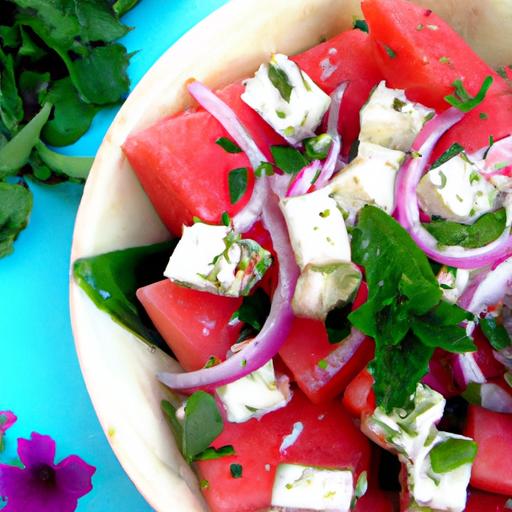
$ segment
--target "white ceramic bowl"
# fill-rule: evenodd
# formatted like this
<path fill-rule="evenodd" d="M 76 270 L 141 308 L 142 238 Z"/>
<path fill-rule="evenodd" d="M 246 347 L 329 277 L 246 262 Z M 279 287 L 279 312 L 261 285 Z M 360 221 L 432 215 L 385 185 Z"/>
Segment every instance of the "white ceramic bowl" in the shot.
<path fill-rule="evenodd" d="M 184 86 L 186 80 L 194 76 L 212 87 L 220 87 L 250 74 L 275 51 L 291 54 L 297 53 L 351 26 L 353 15 L 360 15 L 359 0 L 233 0 L 201 22 L 169 49 L 148 72 L 121 109 L 103 141 L 87 183 L 75 226 L 72 260 L 112 250 L 162 241 L 168 238 L 168 234 L 145 195 L 121 150 L 121 145 L 129 134 L 148 126 L 160 118 L 183 109 L 190 100 Z M 97 309 L 78 286 L 71 280 L 70 293 L 72 322 L 78 355 L 87 387 L 101 424 L 118 459 L 139 490 L 158 512 L 188 512 L 207 510 L 194 474 L 180 456 L 170 431 L 160 411 L 159 403 L 168 393 L 155 379 L 156 372 L 177 368 L 177 363 L 159 350 L 152 350 Z M 512 64 L 512 10 L 510 0 L 421 0 L 421 4 L 434 8 L 460 31 L 482 56 L 494 65 Z"/>

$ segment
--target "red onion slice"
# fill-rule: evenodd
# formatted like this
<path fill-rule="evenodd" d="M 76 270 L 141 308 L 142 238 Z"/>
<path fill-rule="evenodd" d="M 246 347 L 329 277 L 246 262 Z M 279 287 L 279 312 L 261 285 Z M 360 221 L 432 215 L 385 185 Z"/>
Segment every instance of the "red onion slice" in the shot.
<path fill-rule="evenodd" d="M 211 390 L 239 379 L 255 371 L 269 361 L 279 350 L 288 335 L 294 315 L 290 306 L 299 272 L 289 240 L 287 228 L 275 195 L 269 194 L 263 209 L 263 223 L 271 235 L 272 243 L 278 257 L 279 265 L 279 274 L 278 285 L 273 297 L 270 313 L 262 329 L 252 342 L 224 362 L 212 367 L 186 373 L 159 373 L 158 377 L 160 381 L 172 389 L 190 392 L 199 389 Z"/>
<path fill-rule="evenodd" d="M 188 84 L 188 90 L 203 108 L 219 121 L 219 122 L 233 138 L 247 156 L 253 169 L 257 168 L 261 162 L 266 162 L 267 160 L 233 110 L 225 103 L 212 91 L 199 81 L 195 81 Z M 236 231 L 242 233 L 248 230 L 256 221 L 261 215 L 263 202 L 268 194 L 268 185 L 266 176 L 264 175 L 256 179 L 253 192 L 249 202 L 242 211 L 233 218 L 233 225 Z"/>
<path fill-rule="evenodd" d="M 397 216 L 400 223 L 409 233 L 420 249 L 424 251 L 428 257 L 440 263 L 462 269 L 475 269 L 491 264 L 500 258 L 512 253 L 512 238 L 507 227 L 497 240 L 483 247 L 469 250 L 459 246 L 448 247 L 440 249 L 437 241 L 421 224 L 416 192 L 416 188 L 426 168 L 434 148 L 439 139 L 448 129 L 461 120 L 464 114 L 455 108 L 450 108 L 427 122 L 416 138 L 411 149 L 420 155 L 415 158 L 410 158 L 404 166 L 399 171 L 396 185 L 397 207 Z"/>
<path fill-rule="evenodd" d="M 494 143 L 488 150 L 485 160 L 480 162 L 482 166 L 481 171 L 487 178 L 497 175 L 501 175 L 511 177 L 512 175 L 512 136 L 509 136 Z"/>
<path fill-rule="evenodd" d="M 461 389 L 465 389 L 469 383 L 477 383 L 481 384 L 486 382 L 486 378 L 475 360 L 473 353 L 468 352 L 461 354 L 454 354 L 452 369 L 453 367 L 453 375 L 456 383 Z"/>
<path fill-rule="evenodd" d="M 308 165 L 301 169 L 294 177 L 291 182 L 285 197 L 289 197 L 306 194 L 311 187 L 315 179 L 322 168 L 322 163 L 318 160 L 314 160 Z"/>
<path fill-rule="evenodd" d="M 315 184 L 315 188 L 318 189 L 324 187 L 332 177 L 338 164 L 338 159 L 341 149 L 341 138 L 338 131 L 339 113 L 342 99 L 348 83 L 344 82 L 334 90 L 331 96 L 331 102 L 328 117 L 328 123 L 327 132 L 331 137 L 333 141 L 323 165 L 321 172 Z"/>

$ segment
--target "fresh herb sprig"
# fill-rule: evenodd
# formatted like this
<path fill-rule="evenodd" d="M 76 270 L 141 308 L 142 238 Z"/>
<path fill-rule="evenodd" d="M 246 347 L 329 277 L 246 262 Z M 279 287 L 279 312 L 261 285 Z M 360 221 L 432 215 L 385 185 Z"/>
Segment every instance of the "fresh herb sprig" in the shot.
<path fill-rule="evenodd" d="M 468 112 L 470 111 L 483 102 L 489 89 L 493 82 L 493 76 L 487 76 L 484 80 L 481 87 L 475 97 L 470 95 L 464 86 L 462 80 L 458 79 L 453 82 L 454 94 L 447 95 L 444 99 L 448 103 L 463 112 Z"/>
<path fill-rule="evenodd" d="M 9 186 L 2 187 L 3 202 L 0 223 L 1 257 L 12 252 L 15 239 L 28 222 L 31 208 L 30 191 L 24 178 L 28 176 L 50 184 L 70 179 L 77 181 L 85 180 L 93 159 L 64 156 L 47 146 L 66 146 L 78 140 L 88 129 L 96 113 L 102 108 L 121 102 L 129 91 L 127 69 L 130 57 L 123 45 L 114 42 L 131 30 L 119 19 L 139 0 L 121 0 L 110 2 L 106 0 L 49 2 L 45 0 L 12 0 L 2 2 L 2 14 L 0 22 L 0 183 L 10 176 Z M 18 183 L 12 182 L 17 175 Z M 26 191 L 20 194 L 20 187 Z"/>
<path fill-rule="evenodd" d="M 353 232 L 352 247 L 354 261 L 364 267 L 369 291 L 367 302 L 349 315 L 349 319 L 354 326 L 375 339 L 375 356 L 370 365 L 375 381 L 374 388 L 378 404 L 388 411 L 396 407 L 408 409 L 417 384 L 426 373 L 435 348 L 440 347 L 448 351 L 457 353 L 475 350 L 475 346 L 459 323 L 472 317 L 460 307 L 441 301 L 442 292 L 425 254 L 419 249 L 406 231 L 391 217 L 378 208 L 367 205 L 360 213 L 359 221 Z"/>

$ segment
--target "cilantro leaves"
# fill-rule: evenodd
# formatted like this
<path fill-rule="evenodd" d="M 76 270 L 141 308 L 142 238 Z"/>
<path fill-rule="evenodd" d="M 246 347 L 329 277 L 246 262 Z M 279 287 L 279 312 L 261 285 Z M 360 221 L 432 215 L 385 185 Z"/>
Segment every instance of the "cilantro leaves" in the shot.
<path fill-rule="evenodd" d="M 183 422 L 178 419 L 175 407 L 169 402 L 164 399 L 161 403 L 161 407 L 174 434 L 179 448 L 186 460 L 190 463 L 196 460 L 208 460 L 234 454 L 233 447 L 229 445 L 216 449 L 209 446 L 221 433 L 223 429 L 223 421 L 214 398 L 209 394 L 203 391 L 197 391 L 188 398 L 185 404 Z"/>
<path fill-rule="evenodd" d="M 3 6 L 0 30 L 0 183 L 8 176 L 27 176 L 50 183 L 71 179 L 79 181 L 85 180 L 93 159 L 66 157 L 49 149 L 46 145 L 63 146 L 73 143 L 86 132 L 99 109 L 120 102 L 128 94 L 129 84 L 127 69 L 130 57 L 124 46 L 114 42 L 131 30 L 118 18 L 136 4 L 138 0 L 121 0 L 114 2 L 103 0 L 64 0 L 60 2 L 43 0 L 12 0 Z M 11 219 L 17 215 L 16 208 L 26 214 L 27 200 L 17 205 L 11 200 L 22 196 L 10 188 L 11 199 L 3 204 L 2 215 L 6 215 L 7 203 L 12 210 L 7 214 Z M 17 238 L 12 227 L 0 227 L 0 237 L 7 239 Z M 26 224 L 28 212 L 24 221 L 16 223 L 19 231 Z M 12 247 L 7 251 L 2 251 L 1 256 L 11 252 Z"/>
<path fill-rule="evenodd" d="M 451 352 L 463 352 L 476 349 L 459 323 L 468 318 L 468 313 L 456 306 L 441 301 L 442 294 L 427 258 L 401 226 L 391 217 L 376 207 L 366 206 L 360 213 L 358 224 L 354 230 L 352 242 L 353 260 L 364 267 L 369 290 L 368 301 L 349 315 L 349 319 L 355 327 L 375 339 L 375 357 L 370 366 L 375 379 L 374 388 L 378 404 L 388 411 L 395 407 L 407 408 L 418 383 L 428 370 L 428 364 L 436 346 Z"/>
<path fill-rule="evenodd" d="M 450 246 L 461 246 L 465 248 L 477 248 L 482 247 L 496 240 L 503 232 L 506 227 L 506 213 L 504 207 L 494 212 L 485 213 L 472 224 L 460 224 L 452 221 L 434 220 L 429 223 L 424 223 L 423 227 L 433 235 L 441 245 Z"/>
<path fill-rule="evenodd" d="M 275 145 L 270 147 L 271 153 L 275 161 L 275 165 L 285 173 L 288 174 L 295 174 L 310 163 L 309 161 L 301 152 L 294 148 L 289 146 L 277 146 Z"/>
<path fill-rule="evenodd" d="M 247 189 L 248 179 L 248 168 L 238 168 L 230 171 L 228 177 L 228 186 L 231 204 L 237 203 L 244 195 Z"/>
<path fill-rule="evenodd" d="M 480 89 L 475 97 L 472 97 L 466 90 L 462 82 L 462 80 L 458 79 L 453 82 L 454 94 L 451 94 L 444 97 L 446 102 L 463 112 L 468 112 L 483 102 L 488 90 L 493 82 L 493 76 L 487 76 L 484 80 Z"/>

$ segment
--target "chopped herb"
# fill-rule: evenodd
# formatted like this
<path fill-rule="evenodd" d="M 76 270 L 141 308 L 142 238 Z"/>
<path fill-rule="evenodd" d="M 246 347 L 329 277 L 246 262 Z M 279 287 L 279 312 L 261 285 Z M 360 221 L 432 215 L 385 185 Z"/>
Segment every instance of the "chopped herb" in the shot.
<path fill-rule="evenodd" d="M 324 133 L 314 137 L 308 138 L 303 141 L 305 152 L 306 157 L 312 160 L 318 159 L 321 160 L 325 159 L 327 156 L 333 141 L 332 137 L 329 135 Z"/>
<path fill-rule="evenodd" d="M 229 172 L 228 179 L 228 185 L 231 205 L 237 203 L 244 195 L 247 189 L 248 177 L 248 168 L 238 168 Z"/>
<path fill-rule="evenodd" d="M 493 166 L 495 170 L 500 170 L 507 167 L 511 165 L 511 163 L 509 162 L 501 162 L 494 164 L 494 166 Z"/>
<path fill-rule="evenodd" d="M 204 368 L 210 368 L 217 365 L 218 364 L 220 364 L 221 360 L 215 356 L 210 356 L 207 362 L 205 363 Z"/>
<path fill-rule="evenodd" d="M 484 120 L 488 119 L 488 115 L 484 112 L 480 112 L 479 114 L 479 118 L 483 120 Z"/>
<path fill-rule="evenodd" d="M 439 62 L 442 64 L 450 64 L 451 62 L 450 58 L 445 56 L 443 56 L 439 58 Z"/>
<path fill-rule="evenodd" d="M 227 212 L 223 212 L 222 216 L 221 217 L 222 224 L 227 227 L 229 227 L 231 224 L 231 220 L 229 215 Z"/>
<path fill-rule="evenodd" d="M 229 322 L 237 320 L 245 324 L 240 333 L 237 343 L 255 336 L 262 328 L 267 318 L 270 311 L 271 302 L 267 294 L 259 287 L 252 295 L 246 296 L 243 299 L 239 309 L 234 312 Z"/>
<path fill-rule="evenodd" d="M 420 23 L 420 24 L 417 25 L 416 28 L 417 31 L 420 31 L 424 29 L 424 25 Z"/>
<path fill-rule="evenodd" d="M 242 471 L 243 469 L 241 465 L 239 464 L 231 464 L 230 467 L 230 472 L 232 477 L 235 478 L 241 478 L 242 476 Z"/>
<path fill-rule="evenodd" d="M 211 448 L 210 444 L 219 436 L 223 429 L 223 421 L 215 400 L 211 395 L 203 391 L 197 391 L 188 398 L 185 405 L 185 417 L 182 423 L 176 416 L 176 408 L 169 402 L 164 399 L 161 403 L 161 407 L 175 436 L 177 444 L 186 460 L 190 463 L 195 460 L 206 460 L 234 454 L 232 446 L 225 446 L 218 449 Z"/>
<path fill-rule="evenodd" d="M 256 168 L 254 172 L 256 177 L 260 177 L 264 175 L 270 176 L 274 174 L 274 172 L 272 164 L 268 162 L 261 162 Z"/>
<path fill-rule="evenodd" d="M 214 142 L 218 145 L 223 148 L 226 152 L 231 153 L 241 153 L 242 149 L 235 143 L 229 139 L 225 137 L 220 137 Z"/>
<path fill-rule="evenodd" d="M 472 463 L 477 453 L 477 445 L 474 441 L 466 439 L 449 438 L 445 441 L 435 446 L 430 453 L 430 459 L 432 468 L 435 472 L 440 474 L 450 472 L 465 464 Z"/>
<path fill-rule="evenodd" d="M 327 218 L 330 214 L 330 210 L 328 209 L 325 210 L 320 212 L 319 215 L 319 216 L 323 218 Z"/>
<path fill-rule="evenodd" d="M 504 326 L 497 323 L 496 319 L 491 314 L 483 318 L 480 319 L 480 326 L 483 333 L 493 348 L 498 351 L 502 350 L 510 346 L 512 343 L 510 336 Z"/>
<path fill-rule="evenodd" d="M 458 352 L 475 348 L 465 334 L 465 330 L 457 325 L 468 314 L 456 306 L 441 302 L 442 292 L 426 256 L 416 245 L 409 235 L 394 219 L 378 208 L 366 205 L 360 212 L 358 222 L 352 234 L 352 247 L 353 261 L 364 267 L 369 290 L 367 302 L 349 315 L 349 319 L 354 326 L 375 340 L 375 356 L 369 367 L 375 379 L 374 388 L 378 405 L 388 411 L 395 407 L 410 408 L 412 396 L 418 383 L 428 370 L 428 364 L 436 347 L 441 346 L 447 351 Z"/>
<path fill-rule="evenodd" d="M 318 367 L 324 370 L 328 368 L 328 363 L 325 359 L 321 359 L 317 364 Z"/>
<path fill-rule="evenodd" d="M 448 149 L 432 164 L 431 169 L 435 169 L 448 161 L 465 150 L 458 142 L 452 144 L 449 149 Z"/>
<path fill-rule="evenodd" d="M 443 171 L 439 171 L 439 173 L 438 173 L 441 179 L 441 184 L 436 188 L 442 189 L 446 186 L 447 182 L 447 178 L 444 172 Z"/>
<path fill-rule="evenodd" d="M 424 223 L 423 226 L 432 235 L 444 246 L 460 246 L 466 248 L 477 248 L 485 246 L 497 239 L 503 232 L 506 227 L 506 213 L 504 207 L 493 212 L 486 213 L 479 218 L 472 224 L 460 224 L 452 221 L 438 220 L 433 220 L 429 223 Z"/>
<path fill-rule="evenodd" d="M 396 58 L 397 54 L 396 53 L 393 49 L 388 46 L 384 44 L 383 46 L 385 51 L 389 57 L 393 59 Z"/>
<path fill-rule="evenodd" d="M 462 80 L 458 79 L 453 82 L 453 86 L 455 90 L 455 94 L 445 96 L 445 101 L 463 112 L 468 112 L 484 101 L 487 92 L 493 82 L 493 76 L 486 76 L 479 91 L 475 97 L 471 97 L 464 87 Z"/>
<path fill-rule="evenodd" d="M 476 183 L 480 182 L 481 178 L 479 173 L 475 171 L 473 171 L 470 173 L 469 180 L 470 184 Z"/>
<path fill-rule="evenodd" d="M 406 102 L 405 102 L 401 100 L 397 97 L 396 96 L 393 100 L 393 109 L 398 112 L 402 112 L 403 108 L 406 106 Z"/>
<path fill-rule="evenodd" d="M 198 217 L 194 215 L 192 219 L 194 224 L 199 223 L 204 223 L 204 221 Z"/>
<path fill-rule="evenodd" d="M 353 27 L 354 29 L 358 29 L 364 32 L 368 33 L 369 29 L 368 28 L 368 23 L 363 19 L 355 19 L 353 23 Z"/>
<path fill-rule="evenodd" d="M 274 87 L 278 90 L 281 96 L 285 101 L 289 103 L 291 95 L 293 88 L 285 71 L 271 63 L 269 64 L 268 75 L 269 79 Z"/>
<path fill-rule="evenodd" d="M 270 147 L 271 153 L 275 161 L 275 165 L 284 172 L 288 174 L 295 174 L 310 163 L 309 162 L 300 151 L 289 146 L 277 146 L 275 145 Z"/>
<path fill-rule="evenodd" d="M 282 119 L 286 118 L 286 113 L 278 110 L 276 110 L 276 114 L 278 117 L 278 118 Z"/>
<path fill-rule="evenodd" d="M 209 484 L 208 480 L 204 479 L 201 479 L 200 482 L 200 488 L 204 490 L 209 488 Z"/>
<path fill-rule="evenodd" d="M 420 158 L 422 157 L 421 153 L 420 153 L 417 151 L 411 150 L 410 152 L 410 156 L 413 158 Z"/>

